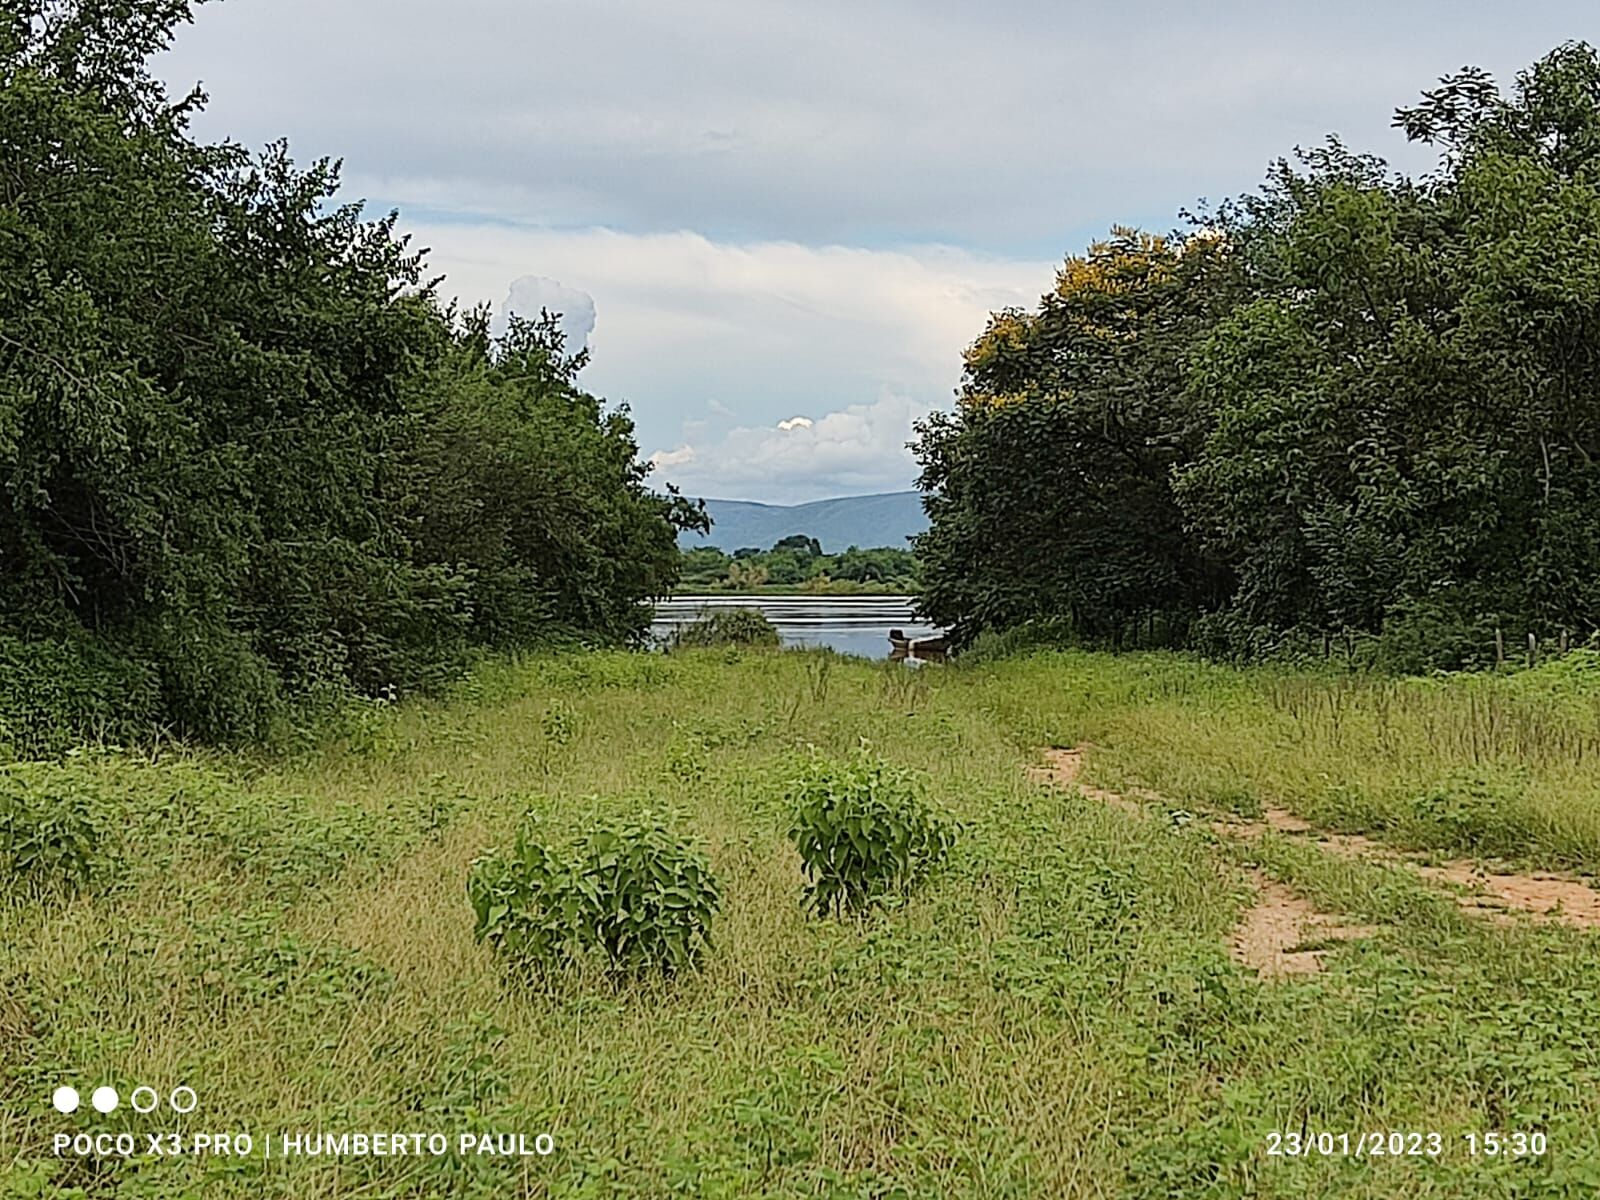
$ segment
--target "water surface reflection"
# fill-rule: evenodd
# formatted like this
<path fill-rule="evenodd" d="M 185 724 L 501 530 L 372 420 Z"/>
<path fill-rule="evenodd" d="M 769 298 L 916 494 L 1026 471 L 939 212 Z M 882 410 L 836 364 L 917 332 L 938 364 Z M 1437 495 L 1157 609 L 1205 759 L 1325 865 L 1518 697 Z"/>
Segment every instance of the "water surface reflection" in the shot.
<path fill-rule="evenodd" d="M 914 640 L 938 637 L 943 631 L 914 618 L 912 597 L 888 596 L 738 595 L 720 593 L 712 595 L 680 595 L 658 604 L 651 630 L 653 638 L 664 639 L 676 628 L 716 608 L 746 607 L 758 609 L 776 626 L 785 646 L 828 646 L 842 653 L 874 658 L 906 658 L 905 652 L 894 652 L 888 633 L 895 628 Z"/>

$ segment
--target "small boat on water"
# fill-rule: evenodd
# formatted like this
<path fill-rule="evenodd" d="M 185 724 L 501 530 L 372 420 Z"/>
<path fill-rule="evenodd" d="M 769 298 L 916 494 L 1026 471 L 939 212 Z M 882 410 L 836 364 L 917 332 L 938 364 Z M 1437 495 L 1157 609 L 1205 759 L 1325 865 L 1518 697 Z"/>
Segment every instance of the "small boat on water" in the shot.
<path fill-rule="evenodd" d="M 938 637 L 913 640 L 907 637 L 901 629 L 896 628 L 889 631 L 889 639 L 895 651 L 918 656 L 933 656 L 947 654 L 949 647 L 949 640 L 945 637 Z"/>

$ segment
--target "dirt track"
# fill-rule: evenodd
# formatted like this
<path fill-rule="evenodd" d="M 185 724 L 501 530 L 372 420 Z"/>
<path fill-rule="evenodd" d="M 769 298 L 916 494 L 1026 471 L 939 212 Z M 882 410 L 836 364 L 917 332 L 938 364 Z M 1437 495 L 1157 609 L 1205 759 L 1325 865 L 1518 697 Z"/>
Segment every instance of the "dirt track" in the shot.
<path fill-rule="evenodd" d="M 1512 920 L 1515 912 L 1580 928 L 1600 928 L 1600 892 L 1583 878 L 1555 873 L 1492 870 L 1484 864 L 1464 859 L 1430 865 L 1366 836 L 1322 831 L 1284 808 L 1267 807 L 1260 819 L 1214 818 L 1208 824 L 1219 835 L 1246 842 L 1277 834 L 1304 840 L 1323 851 L 1343 857 L 1401 867 L 1428 881 L 1448 885 L 1462 910 L 1498 921 Z M 1234 958 L 1268 978 L 1319 971 L 1330 943 L 1376 934 L 1376 928 L 1349 923 L 1335 914 L 1319 911 L 1307 900 L 1259 870 L 1250 871 L 1257 901 L 1241 918 L 1229 942 Z M 1079 789 L 1085 796 L 1127 813 L 1143 815 L 1162 800 L 1151 792 L 1122 794 L 1078 783 L 1083 761 L 1083 748 L 1041 750 L 1045 765 L 1029 767 L 1029 776 L 1039 782 Z"/>

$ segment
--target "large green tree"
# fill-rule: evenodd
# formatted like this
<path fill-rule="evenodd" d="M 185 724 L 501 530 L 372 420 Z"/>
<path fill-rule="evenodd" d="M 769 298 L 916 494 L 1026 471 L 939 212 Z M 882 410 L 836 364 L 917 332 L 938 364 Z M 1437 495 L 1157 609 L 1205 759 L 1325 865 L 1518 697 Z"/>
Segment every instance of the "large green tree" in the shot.
<path fill-rule="evenodd" d="M 183 0 L 23 0 L 0 11 L 0 660 L 15 670 L 46 655 L 105 677 L 79 689 L 90 701 L 119 690 L 155 696 L 145 717 L 207 737 L 253 736 L 268 727 L 286 694 L 322 686 L 407 690 L 448 677 L 474 643 L 508 644 L 560 631 L 612 641 L 642 628 L 641 600 L 671 589 L 674 532 L 704 519 L 682 502 L 648 493 L 625 412 L 609 410 L 572 381 L 582 356 L 567 356 L 546 320 L 492 341 L 481 322 L 441 310 L 394 215 L 373 222 L 338 198 L 334 163 L 296 168 L 282 144 L 258 153 L 194 141 L 187 124 L 204 97 L 169 98 L 144 65 L 190 14 Z M 0 698 L 0 740 L 24 746 L 38 707 L 14 690 Z"/>
<path fill-rule="evenodd" d="M 1380 634 L 1406 665 L 1481 660 L 1491 650 L 1494 624 L 1545 634 L 1600 628 L 1600 399 L 1600 272 L 1600 195 L 1595 174 L 1600 145 L 1600 65 L 1590 48 L 1571 44 L 1521 74 L 1510 98 L 1502 98 L 1476 70 L 1446 79 L 1396 122 L 1445 151 L 1438 173 L 1418 183 L 1386 176 L 1380 164 L 1331 144 L 1297 172 L 1282 166 L 1250 208 L 1258 254 L 1254 300 L 1221 325 L 1196 355 L 1192 388 L 1210 427 L 1202 452 L 1178 477 L 1179 496 L 1197 534 L 1239 574 L 1240 587 L 1218 626 L 1231 640 L 1258 640 L 1264 629 L 1352 630 Z"/>
<path fill-rule="evenodd" d="M 1202 233 L 1171 244 L 1124 235 L 1071 261 L 1036 313 L 999 313 L 972 350 L 957 411 L 930 419 L 919 444 L 932 527 L 922 540 L 928 612 L 966 637 L 981 628 L 1063 618 L 1079 635 L 1116 639 L 1146 619 L 1214 652 L 1255 654 L 1340 634 L 1372 637 L 1395 665 L 1466 664 L 1492 654 L 1494 626 L 1549 635 L 1600 630 L 1600 58 L 1578 43 L 1561 47 L 1519 76 L 1506 97 L 1478 70 L 1450 76 L 1395 118 L 1408 135 L 1440 148 L 1439 169 L 1415 182 L 1335 141 L 1277 166 L 1259 193 L 1222 207 Z"/>
<path fill-rule="evenodd" d="M 923 564 L 923 608 L 963 641 L 979 630 L 1061 618 L 1084 637 L 1120 642 L 1132 638 L 1181 639 L 1191 614 L 1219 596 L 1227 581 L 1189 540 L 1171 490 L 1170 471 L 1187 459 L 1200 432 L 1189 415 L 1185 387 L 1188 352 L 1234 298 L 1237 266 L 1230 243 L 1204 230 L 1186 238 L 1162 238 L 1121 228 L 1082 257 L 1069 258 L 1036 311 L 998 313 L 967 355 L 964 383 L 954 413 L 936 413 L 919 427 L 918 451 L 931 526 L 916 542 Z"/>

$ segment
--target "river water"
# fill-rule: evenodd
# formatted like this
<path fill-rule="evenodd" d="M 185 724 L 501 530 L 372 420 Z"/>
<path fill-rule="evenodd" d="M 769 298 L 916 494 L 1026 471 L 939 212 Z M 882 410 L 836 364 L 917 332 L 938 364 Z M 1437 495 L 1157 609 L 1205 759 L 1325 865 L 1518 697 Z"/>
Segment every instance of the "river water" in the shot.
<path fill-rule="evenodd" d="M 735 595 L 720 593 L 713 595 L 683 595 L 658 603 L 651 633 L 655 639 L 665 638 L 676 628 L 715 608 L 743 607 L 759 609 L 777 628 L 785 646 L 830 647 L 842 653 L 872 658 L 887 658 L 890 654 L 889 629 L 898 628 L 914 639 L 938 636 L 943 631 L 913 618 L 913 598 L 902 596 Z"/>

